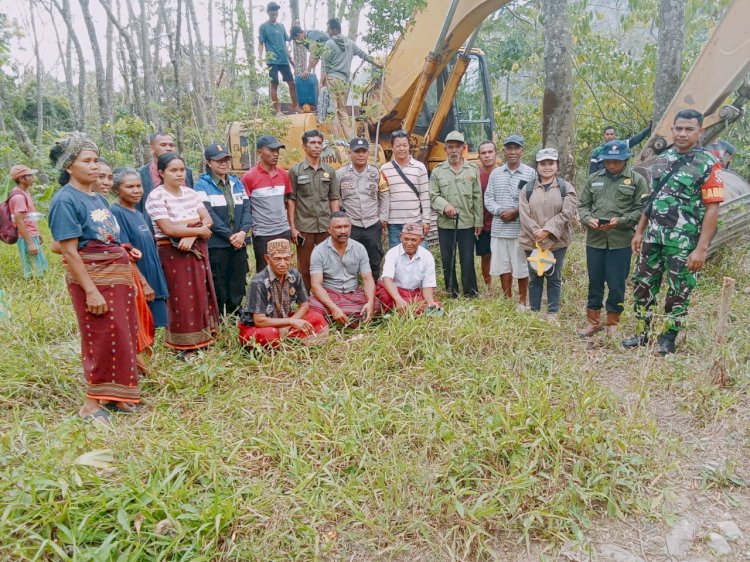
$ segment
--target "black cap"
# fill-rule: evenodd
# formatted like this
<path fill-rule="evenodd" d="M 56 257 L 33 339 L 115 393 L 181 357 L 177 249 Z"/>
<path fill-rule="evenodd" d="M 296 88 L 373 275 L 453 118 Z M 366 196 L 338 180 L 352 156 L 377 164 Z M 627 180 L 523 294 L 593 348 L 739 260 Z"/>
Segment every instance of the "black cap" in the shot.
<path fill-rule="evenodd" d="M 272 1 L 268 3 L 266 8 L 266 12 L 275 11 L 279 11 L 280 9 L 280 5 L 274 1 Z"/>
<path fill-rule="evenodd" d="M 280 142 L 277 138 L 271 135 L 264 135 L 257 138 L 256 143 L 256 149 L 267 147 L 272 149 L 285 148 L 285 145 Z"/>
<path fill-rule="evenodd" d="M 290 36 L 293 40 L 300 32 L 301 34 L 304 30 L 299 25 L 292 25 L 290 29 Z"/>
<path fill-rule="evenodd" d="M 519 146 L 520 147 L 524 147 L 524 139 L 521 135 L 515 134 L 513 134 L 506 138 L 503 144 L 504 146 L 510 144 L 515 144 Z"/>
<path fill-rule="evenodd" d="M 369 142 L 366 138 L 357 137 L 350 140 L 350 150 L 355 151 L 361 149 L 369 150 Z"/>
<path fill-rule="evenodd" d="M 213 143 L 206 147 L 204 151 L 204 155 L 206 160 L 220 160 L 230 155 L 225 144 Z"/>

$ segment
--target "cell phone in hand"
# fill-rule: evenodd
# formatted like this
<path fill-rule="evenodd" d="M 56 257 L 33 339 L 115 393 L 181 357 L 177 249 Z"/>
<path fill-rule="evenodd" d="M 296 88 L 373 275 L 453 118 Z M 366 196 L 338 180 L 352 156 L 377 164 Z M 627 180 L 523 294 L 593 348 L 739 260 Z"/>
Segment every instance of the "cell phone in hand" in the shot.
<path fill-rule="evenodd" d="M 301 235 L 298 235 L 297 238 L 296 242 L 298 246 L 299 247 L 300 247 L 304 246 L 305 242 L 305 238 Z"/>
<path fill-rule="evenodd" d="M 598 221 L 599 226 L 601 226 L 608 225 L 610 222 L 610 218 L 599 218 Z"/>

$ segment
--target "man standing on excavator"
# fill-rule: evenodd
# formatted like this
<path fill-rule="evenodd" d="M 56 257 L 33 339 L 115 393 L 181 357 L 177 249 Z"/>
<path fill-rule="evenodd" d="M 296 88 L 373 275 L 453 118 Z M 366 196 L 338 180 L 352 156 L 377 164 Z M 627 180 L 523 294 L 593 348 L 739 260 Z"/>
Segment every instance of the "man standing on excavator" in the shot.
<path fill-rule="evenodd" d="M 698 272 L 704 267 L 710 243 L 716 231 L 720 204 L 724 199 L 724 188 L 721 163 L 710 153 L 698 145 L 703 123 L 703 114 L 689 108 L 676 113 L 672 131 L 674 146 L 661 155 L 653 168 L 652 193 L 645 205 L 631 243 L 632 251 L 639 256 L 634 277 L 634 306 L 640 333 L 622 342 L 625 349 L 646 345 L 649 336 L 648 330 L 652 317 L 651 308 L 655 304 L 663 277 L 667 276 L 668 291 L 665 301 L 665 320 L 657 341 L 657 351 L 660 356 L 675 352 L 675 340 L 688 310 L 690 293 L 697 283 Z"/>
<path fill-rule="evenodd" d="M 336 138 L 348 140 L 355 136 L 349 123 L 346 107 L 350 85 L 351 64 L 354 54 L 380 69 L 381 67 L 349 38 L 341 35 L 341 25 L 338 19 L 333 18 L 327 21 L 327 32 L 331 38 L 325 44 L 323 56 L 323 63 L 321 85 L 327 86 L 336 111 L 336 118 L 334 122 L 337 126 L 332 127 Z"/>

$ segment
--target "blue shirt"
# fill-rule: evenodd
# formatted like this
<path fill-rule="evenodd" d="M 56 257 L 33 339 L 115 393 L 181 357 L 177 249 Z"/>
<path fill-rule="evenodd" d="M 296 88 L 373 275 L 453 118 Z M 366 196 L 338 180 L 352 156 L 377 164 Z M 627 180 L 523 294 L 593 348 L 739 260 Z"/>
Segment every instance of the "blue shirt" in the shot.
<path fill-rule="evenodd" d="M 83 248 L 89 241 L 96 240 L 109 244 L 118 244 L 120 240 L 120 229 L 116 219 L 111 212 L 107 200 L 101 195 L 97 193 L 85 193 L 66 183 L 53 197 L 49 214 L 49 224 L 53 238 L 57 241 L 63 241 L 78 238 L 78 249 Z"/>
<path fill-rule="evenodd" d="M 168 288 L 160 262 L 155 241 L 144 216 L 136 210 L 129 210 L 116 203 L 110 208 L 120 227 L 120 241 L 131 245 L 142 253 L 142 258 L 136 262 L 138 268 L 155 293 L 155 298 L 166 298 L 168 294 Z"/>
<path fill-rule="evenodd" d="M 270 65 L 288 65 L 289 61 L 286 47 L 286 43 L 289 39 L 287 32 L 283 25 L 277 22 L 273 23 L 267 21 L 260 26 L 259 33 L 259 41 L 264 44 L 267 51 L 266 63 Z"/>

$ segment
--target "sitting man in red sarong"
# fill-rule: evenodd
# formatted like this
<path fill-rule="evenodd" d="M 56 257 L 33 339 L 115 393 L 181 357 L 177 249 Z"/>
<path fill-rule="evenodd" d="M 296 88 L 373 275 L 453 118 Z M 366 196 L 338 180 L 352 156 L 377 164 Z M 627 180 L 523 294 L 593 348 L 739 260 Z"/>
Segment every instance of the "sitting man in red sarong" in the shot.
<path fill-rule="evenodd" d="M 367 252 L 362 244 L 350 238 L 352 224 L 344 211 L 337 211 L 332 213 L 328 229 L 330 236 L 312 251 L 310 268 L 312 296 L 310 300 L 310 309 L 325 314 L 329 314 L 334 321 L 347 327 L 356 327 L 361 322 L 369 322 L 380 310 L 380 303 L 375 294 L 375 285 Z M 364 289 L 358 286 L 358 277 L 362 278 Z"/>
<path fill-rule="evenodd" d="M 422 226 L 417 224 L 405 224 L 400 235 L 401 243 L 388 251 L 385 257 L 382 276 L 376 285 L 376 294 L 382 304 L 384 312 L 395 308 L 399 313 L 404 313 L 414 304 L 414 314 L 419 314 L 426 310 L 439 313 L 442 309 L 442 304 L 435 300 L 436 277 L 435 262 L 433 255 L 421 245 L 424 238 Z"/>
<path fill-rule="evenodd" d="M 300 272 L 290 267 L 292 258 L 292 249 L 289 240 L 282 238 L 269 241 L 266 248 L 265 261 L 269 265 L 251 279 L 245 306 L 241 311 L 241 318 L 238 325 L 240 338 L 243 345 L 250 345 L 254 342 L 263 346 L 276 347 L 284 337 L 303 339 L 325 333 L 329 327 L 324 315 L 309 309 L 307 293 Z M 292 312 L 292 307 L 295 302 L 297 306 L 296 311 Z"/>

